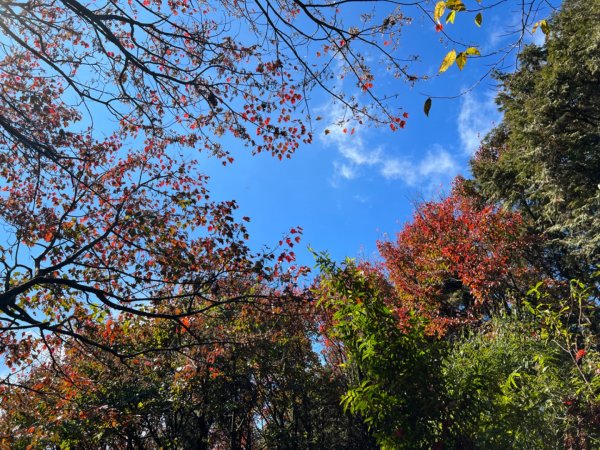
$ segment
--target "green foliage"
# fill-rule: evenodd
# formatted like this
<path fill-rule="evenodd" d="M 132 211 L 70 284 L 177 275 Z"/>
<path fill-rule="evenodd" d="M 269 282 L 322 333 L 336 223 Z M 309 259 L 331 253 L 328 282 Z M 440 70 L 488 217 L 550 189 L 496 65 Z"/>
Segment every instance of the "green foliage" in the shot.
<path fill-rule="evenodd" d="M 600 357 L 598 350 L 596 299 L 592 296 L 593 290 L 578 282 L 572 282 L 570 295 L 557 301 L 555 288 L 544 293 L 542 282 L 530 291 L 528 299 L 516 303 L 514 307 L 473 324 L 460 335 L 446 335 L 444 340 L 427 336 L 427 318 L 409 310 L 389 307 L 398 304 L 394 290 L 380 268 L 347 260 L 339 267 L 322 254 L 317 260 L 322 273 L 316 290 L 320 304 L 328 313 L 326 334 L 343 352 L 341 371 L 350 381 L 342 398 L 343 408 L 363 419 L 383 449 L 445 448 L 498 450 L 510 448 L 533 449 L 591 449 L 597 446 L 600 404 Z"/>
<path fill-rule="evenodd" d="M 351 260 L 346 260 L 342 266 L 338 267 L 322 254 L 317 261 L 323 275 L 318 290 L 321 305 L 332 312 L 331 327 L 327 337 L 341 342 L 347 358 L 342 371 L 354 373 L 353 383 L 342 398 L 342 403 L 345 409 L 362 417 L 383 449 L 403 448 L 410 449 L 428 448 L 436 439 L 440 406 L 439 392 L 434 388 L 438 383 L 436 368 L 439 364 L 441 355 L 437 340 L 424 334 L 425 318 L 391 309 L 387 304 L 385 295 L 389 293 L 382 284 L 381 274 L 376 271 L 358 268 Z"/>
<path fill-rule="evenodd" d="M 492 320 L 481 329 L 473 331 L 457 342 L 444 360 L 443 370 L 449 399 L 448 426 L 453 439 L 464 448 L 495 449 L 519 448 L 524 449 L 562 449 L 562 417 L 566 412 L 562 397 L 565 390 L 565 358 L 556 346 L 549 346 L 539 335 L 533 322 L 512 317 L 500 317 Z"/>
<path fill-rule="evenodd" d="M 563 426 L 568 448 L 597 448 L 600 444 L 600 375 L 599 330 L 600 318 L 598 312 L 598 297 L 594 296 L 595 290 L 574 279 L 570 284 L 570 295 L 557 303 L 543 303 L 549 297 L 540 283 L 530 291 L 537 304 L 536 308 L 527 303 L 526 304 L 540 325 L 540 335 L 548 345 L 559 349 L 568 369 L 564 376 L 568 388 L 563 393 L 564 403 L 567 407 L 567 414 Z"/>

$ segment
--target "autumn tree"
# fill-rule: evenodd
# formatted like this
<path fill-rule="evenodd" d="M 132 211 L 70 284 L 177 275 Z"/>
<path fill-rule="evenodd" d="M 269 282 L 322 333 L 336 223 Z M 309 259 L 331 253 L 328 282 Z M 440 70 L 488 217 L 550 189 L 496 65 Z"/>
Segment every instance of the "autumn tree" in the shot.
<path fill-rule="evenodd" d="M 386 58 L 395 76 L 414 81 L 401 59 L 383 47 L 383 39 L 394 39 L 407 20 L 392 4 L 368 25 L 359 20 L 351 25 L 341 23 L 341 15 L 334 5 L 315 5 L 299 2 L 218 2 L 177 1 L 167 3 L 149 1 L 81 3 L 69 0 L 56 2 L 31 1 L 2 3 L 0 27 L 4 40 L 0 47 L 3 83 L 0 127 L 5 145 L 16 145 L 21 151 L 37 153 L 53 160 L 69 154 L 56 146 L 55 140 L 69 132 L 61 122 L 50 129 L 39 124 L 56 114 L 65 102 L 86 115 L 86 126 L 98 113 L 114 117 L 123 128 L 226 156 L 231 152 L 222 146 L 223 136 L 229 135 L 241 140 L 255 152 L 268 151 L 281 157 L 294 151 L 301 143 L 311 141 L 310 131 L 295 111 L 304 104 L 310 89 L 317 85 L 346 105 L 357 118 L 395 124 L 397 109 L 385 99 L 371 96 L 374 102 L 362 104 L 333 88 L 334 60 L 344 62 L 350 75 L 361 88 L 371 84 L 372 74 L 363 57 L 364 47 L 372 49 Z M 323 54 L 318 65 L 309 64 L 300 53 Z M 373 111 L 379 108 L 386 112 L 382 115 Z M 308 27 L 314 28 L 309 33 L 300 30 Z"/>
<path fill-rule="evenodd" d="M 0 29 L 3 39 L 0 50 L 3 83 L 0 122 L 3 140 L 28 152 L 36 152 L 56 160 L 66 149 L 57 149 L 49 134 L 60 133 L 61 126 L 52 131 L 39 126 L 39 121 L 56 111 L 59 98 L 86 115 L 86 124 L 108 114 L 126 127 L 225 156 L 232 151 L 221 144 L 223 136 L 233 136 L 251 147 L 252 152 L 269 151 L 281 157 L 294 151 L 301 142 L 311 141 L 309 97 L 316 90 L 332 97 L 346 108 L 348 115 L 340 119 L 386 124 L 396 129 L 401 121 L 401 108 L 395 100 L 378 89 L 371 60 L 375 58 L 391 75 L 411 83 L 421 78 L 411 67 L 412 57 L 400 52 L 399 41 L 404 26 L 420 15 L 431 23 L 431 31 L 444 20 L 453 22 L 456 14 L 470 16 L 480 27 L 489 5 L 463 1 L 439 2 L 432 6 L 415 0 L 398 6 L 397 2 L 323 3 L 294 0 L 220 1 L 177 0 L 166 3 L 150 0 L 81 3 L 76 0 L 45 1 L 31 0 L 3 3 L 0 7 Z M 537 17 L 534 11 L 545 11 L 546 2 L 536 0 L 521 9 L 523 19 L 512 48 L 518 48 Z M 443 33 L 458 53 L 457 62 L 477 55 L 450 35 L 448 26 Z M 354 84 L 358 96 L 345 94 L 339 84 L 340 73 Z"/>
<path fill-rule="evenodd" d="M 130 320 L 115 323 L 109 319 L 95 325 L 95 333 L 114 335 L 131 350 L 140 352 L 124 364 L 116 357 L 97 349 L 83 351 L 76 339 L 65 339 L 56 358 L 40 358 L 29 371 L 13 379 L 2 390 L 6 412 L 0 419 L 0 445 L 16 449 L 28 446 L 90 448 L 166 448 L 181 449 L 224 448 L 241 449 L 264 448 L 295 449 L 327 448 L 336 449 L 366 448 L 360 438 L 361 425 L 344 413 L 338 401 L 342 391 L 336 381 L 321 363 L 312 347 L 312 305 L 299 298 L 273 297 L 248 306 L 237 303 L 220 306 L 200 315 L 183 318 L 179 324 L 173 321 L 135 316 Z"/>
<path fill-rule="evenodd" d="M 541 275 L 527 260 L 528 249 L 534 244 L 535 238 L 527 237 L 519 214 L 484 202 L 479 198 L 469 195 L 464 180 L 458 179 L 451 195 L 440 201 L 425 202 L 417 208 L 413 218 L 398 234 L 396 241 L 380 241 L 378 245 L 386 268 L 397 292 L 399 307 L 412 309 L 433 319 L 431 331 L 443 332 L 448 326 L 480 319 L 494 312 L 509 311 L 513 305 L 513 299 L 523 296 L 530 286 Z"/>
<path fill-rule="evenodd" d="M 72 139 L 67 145 L 79 157 L 55 163 L 39 155 L 34 159 L 25 154 L 1 153 L 2 175 L 7 184 L 2 188 L 0 217 L 7 238 L 0 247 L 3 288 L 0 298 L 2 343 L 9 365 L 27 363 L 36 342 L 51 349 L 55 345 L 48 339 L 72 337 L 124 356 L 130 352 L 111 339 L 101 339 L 93 331 L 93 323 L 110 313 L 117 322 L 132 315 L 176 320 L 206 311 L 218 305 L 241 301 L 252 302 L 272 295 L 266 288 L 261 291 L 240 288 L 262 280 L 276 289 L 293 282 L 299 272 L 281 267 L 293 260 L 293 254 L 283 249 L 254 255 L 246 244 L 247 233 L 244 219 L 234 219 L 236 205 L 234 201 L 212 202 L 206 187 L 206 177 L 197 171 L 193 162 L 176 162 L 159 142 L 149 140 L 124 153 L 122 135 L 114 134 L 101 142 L 88 135 Z"/>

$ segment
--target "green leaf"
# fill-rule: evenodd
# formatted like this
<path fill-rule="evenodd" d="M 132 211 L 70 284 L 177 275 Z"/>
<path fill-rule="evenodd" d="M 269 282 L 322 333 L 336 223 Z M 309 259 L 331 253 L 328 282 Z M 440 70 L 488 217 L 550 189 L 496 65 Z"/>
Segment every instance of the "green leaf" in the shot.
<path fill-rule="evenodd" d="M 456 11 L 465 11 L 466 9 L 465 5 L 464 4 L 461 0 L 449 0 L 446 5 L 449 9 Z"/>
<path fill-rule="evenodd" d="M 456 63 L 460 71 L 461 70 L 462 70 L 465 64 L 466 64 L 467 56 L 465 52 L 461 52 L 457 55 L 456 59 Z"/>
<path fill-rule="evenodd" d="M 425 101 L 424 106 L 424 112 L 427 117 L 429 116 L 429 114 L 431 107 L 432 103 L 432 99 L 430 98 L 429 98 Z"/>
<path fill-rule="evenodd" d="M 445 56 L 439 69 L 439 73 L 442 73 L 446 71 L 453 64 L 454 64 L 457 55 L 455 50 L 453 49 Z"/>
<path fill-rule="evenodd" d="M 516 381 L 517 378 L 521 378 L 521 374 L 515 371 L 510 374 L 509 375 L 505 384 L 505 388 L 509 389 L 512 388 L 518 388 L 518 385 Z"/>
<path fill-rule="evenodd" d="M 450 23 L 454 24 L 455 17 L 456 15 L 456 11 L 452 10 L 448 15 L 446 19 L 446 23 Z"/>
<path fill-rule="evenodd" d="M 480 56 L 481 54 L 479 50 L 475 47 L 470 47 L 466 49 L 465 54 L 471 56 L 471 55 L 475 55 Z"/>
<path fill-rule="evenodd" d="M 481 13 L 478 13 L 475 18 L 475 22 L 478 27 L 480 27 L 482 24 L 483 18 Z"/>
<path fill-rule="evenodd" d="M 444 12 L 446 8 L 446 3 L 443 1 L 439 1 L 436 5 L 434 9 L 434 21 L 439 22 L 440 19 L 444 13 Z"/>

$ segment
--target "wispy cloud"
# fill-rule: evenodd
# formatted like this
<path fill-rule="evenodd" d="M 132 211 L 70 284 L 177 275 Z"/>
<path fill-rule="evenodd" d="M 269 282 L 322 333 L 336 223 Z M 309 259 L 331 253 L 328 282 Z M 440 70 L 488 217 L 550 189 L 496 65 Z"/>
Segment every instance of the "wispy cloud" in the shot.
<path fill-rule="evenodd" d="M 345 163 L 341 163 L 335 160 L 334 167 L 335 173 L 340 177 L 349 180 L 353 179 L 357 177 L 357 172 L 356 167 Z"/>
<path fill-rule="evenodd" d="M 355 132 L 347 131 L 352 128 L 348 126 L 343 127 L 339 124 L 344 121 L 343 117 L 344 113 L 343 107 L 339 105 L 335 105 L 326 109 L 320 109 L 327 124 L 327 133 L 322 133 L 320 137 L 321 141 L 324 145 L 336 148 L 339 158 L 338 160 L 334 161 L 334 177 L 332 181 L 333 186 L 337 185 L 340 179 L 350 180 L 357 177 L 362 167 L 370 167 L 381 163 L 382 151 L 379 147 L 374 149 L 368 148 L 365 138 L 363 129 L 357 127 Z"/>
<path fill-rule="evenodd" d="M 455 174 L 458 169 L 458 165 L 450 153 L 448 153 L 441 145 L 436 145 L 432 150 L 428 152 L 425 159 L 420 162 L 419 167 L 419 173 L 424 176 L 438 175 L 442 175 L 454 172 Z"/>
<path fill-rule="evenodd" d="M 384 178 L 389 179 L 399 179 L 410 185 L 414 185 L 417 179 L 413 164 L 407 161 L 395 158 L 391 158 L 383 161 L 380 171 Z"/>
<path fill-rule="evenodd" d="M 459 173 L 461 167 L 448 151 L 436 144 L 431 150 L 429 150 L 423 159 L 417 162 L 392 158 L 383 161 L 381 169 L 381 174 L 388 179 L 399 179 L 410 186 L 416 186 L 422 184 L 435 184 L 447 181 Z"/>
<path fill-rule="evenodd" d="M 381 158 L 381 151 L 379 148 L 374 150 L 367 150 L 361 133 L 359 132 L 352 135 L 343 132 L 340 127 L 332 126 L 330 134 L 333 142 L 342 156 L 351 163 L 355 165 L 365 165 L 370 166 L 379 163 Z"/>
<path fill-rule="evenodd" d="M 500 121 L 502 117 L 495 104 L 493 95 L 487 95 L 477 98 L 474 93 L 469 92 L 463 96 L 457 121 L 460 140 L 465 153 L 472 155 L 478 148 L 483 137 Z"/>
<path fill-rule="evenodd" d="M 338 104 L 326 111 L 322 110 L 325 116 L 324 119 L 330 124 L 327 128 L 327 133 L 321 134 L 321 140 L 324 144 L 335 146 L 341 155 L 351 164 L 356 166 L 377 164 L 380 160 L 380 155 L 381 151 L 379 148 L 372 150 L 366 148 L 365 141 L 362 128 L 357 128 L 353 133 L 350 126 L 343 127 L 339 124 L 345 122 L 343 107 Z"/>
<path fill-rule="evenodd" d="M 438 145 L 429 149 L 421 160 L 395 157 L 388 155 L 381 146 L 373 146 L 364 128 L 357 127 L 355 132 L 347 131 L 352 129 L 351 125 L 346 126 L 346 133 L 343 126 L 339 126 L 342 111 L 338 108 L 332 108 L 326 114 L 325 118 L 331 125 L 327 127 L 328 133 L 321 134 L 321 139 L 324 144 L 336 148 L 339 157 L 334 161 L 334 175 L 331 181 L 333 186 L 338 186 L 341 180 L 352 180 L 357 178 L 364 172 L 368 170 L 371 174 L 375 173 L 388 180 L 399 180 L 411 187 L 438 185 L 449 180 L 459 172 L 460 166 L 448 151 Z"/>

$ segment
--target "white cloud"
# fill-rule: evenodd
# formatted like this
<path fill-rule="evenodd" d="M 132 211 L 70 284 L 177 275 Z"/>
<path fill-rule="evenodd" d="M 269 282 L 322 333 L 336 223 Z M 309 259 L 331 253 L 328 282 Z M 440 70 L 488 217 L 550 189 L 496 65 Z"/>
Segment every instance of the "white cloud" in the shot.
<path fill-rule="evenodd" d="M 484 14 L 484 25 L 483 29 L 487 30 L 487 37 L 484 42 L 481 49 L 483 53 L 489 53 L 498 51 L 499 49 L 506 50 L 512 44 L 518 40 L 522 24 L 523 15 L 522 11 L 514 10 L 500 16 L 496 15 L 489 16 Z"/>
<path fill-rule="evenodd" d="M 338 157 L 334 164 L 334 175 L 331 181 L 332 186 L 337 187 L 341 180 L 352 180 L 358 178 L 364 169 L 371 169 L 386 179 L 391 180 L 399 180 L 410 186 L 430 186 L 448 181 L 459 172 L 459 165 L 448 151 L 438 145 L 430 149 L 421 160 L 415 161 L 411 159 L 388 156 L 382 147 L 373 148 L 367 138 L 365 129 L 357 126 L 352 133 L 353 126 L 344 121 L 342 107 L 335 106 L 327 111 L 322 110 L 325 120 L 330 124 L 327 128 L 328 134 L 321 133 L 321 140 L 325 145 L 334 147 L 337 151 Z"/>
<path fill-rule="evenodd" d="M 394 158 L 383 161 L 380 172 L 387 179 L 402 179 L 406 184 L 413 185 L 416 181 L 416 174 L 412 163 Z"/>
<path fill-rule="evenodd" d="M 357 174 L 356 168 L 350 165 L 344 163 L 334 162 L 334 167 L 337 174 L 343 178 L 348 180 L 356 178 Z"/>
<path fill-rule="evenodd" d="M 456 173 L 458 169 L 458 165 L 451 155 L 445 149 L 438 145 L 436 145 L 433 150 L 428 152 L 424 160 L 422 160 L 419 166 L 419 173 L 424 176 L 428 176 L 436 174 L 441 174 Z"/>
<path fill-rule="evenodd" d="M 327 109 L 322 108 L 321 111 L 325 117 L 324 118 L 329 124 L 327 128 L 328 134 L 322 133 L 320 137 L 321 141 L 326 145 L 335 147 L 341 157 L 341 161 L 334 162 L 335 175 L 332 184 L 337 185 L 336 178 L 351 179 L 357 178 L 360 166 L 372 166 L 380 163 L 382 154 L 381 148 L 372 149 L 368 149 L 363 136 L 363 128 L 356 128 L 352 133 L 352 127 L 344 118 L 344 111 L 343 106 L 337 104 Z M 340 125 L 343 123 L 347 124 L 344 126 Z"/>
<path fill-rule="evenodd" d="M 510 36 L 510 33 L 507 33 L 507 21 L 501 21 L 496 17 L 492 17 L 491 22 L 485 25 L 488 31 L 487 38 L 482 46 L 482 50 L 486 53 L 496 50 L 500 44 Z M 484 20 L 486 19 L 484 16 Z"/>
<path fill-rule="evenodd" d="M 414 163 L 408 160 L 388 159 L 383 162 L 381 169 L 381 174 L 388 179 L 400 179 L 410 186 L 415 186 L 418 184 L 436 184 L 453 177 L 460 171 L 460 166 L 454 159 L 450 153 L 437 144 L 432 150 L 428 151 L 424 159 L 417 163 Z"/>
<path fill-rule="evenodd" d="M 367 150 L 364 142 L 362 128 L 355 128 L 348 123 L 344 117 L 345 113 L 343 106 L 336 104 L 334 107 L 325 112 L 326 117 L 324 119 L 328 121 L 327 134 L 323 133 L 320 137 L 322 142 L 327 145 L 334 145 L 342 156 L 351 163 L 357 165 L 372 165 L 379 162 L 380 149 L 371 150 Z M 341 125 L 344 122 L 345 126 Z M 353 127 L 355 131 L 352 132 Z"/>
<path fill-rule="evenodd" d="M 486 40 L 482 48 L 482 53 L 490 53 L 510 49 L 521 37 L 522 32 L 524 44 L 534 44 L 541 47 L 545 42 L 545 35 L 538 26 L 535 32 L 533 31 L 534 25 L 538 20 L 547 19 L 550 14 L 558 8 L 560 1 L 554 1 L 552 0 L 544 5 L 540 1 L 539 8 L 526 14 L 527 22 L 523 25 L 524 12 L 519 8 L 512 11 L 501 15 L 484 16 L 485 27 L 488 31 Z M 523 49 L 515 47 L 519 51 Z"/>
<path fill-rule="evenodd" d="M 362 143 L 362 139 L 358 138 L 357 142 L 349 143 L 351 145 L 338 145 L 338 148 L 341 154 L 352 163 L 356 165 L 367 165 L 371 166 L 380 162 L 381 149 L 379 149 L 372 151 L 365 151 Z"/>
<path fill-rule="evenodd" d="M 501 119 L 501 115 L 496 106 L 493 95 L 487 95 L 481 99 L 476 98 L 473 94 L 469 92 L 463 96 L 457 121 L 459 135 L 463 149 L 466 153 L 472 155 L 477 150 L 482 139 Z"/>

